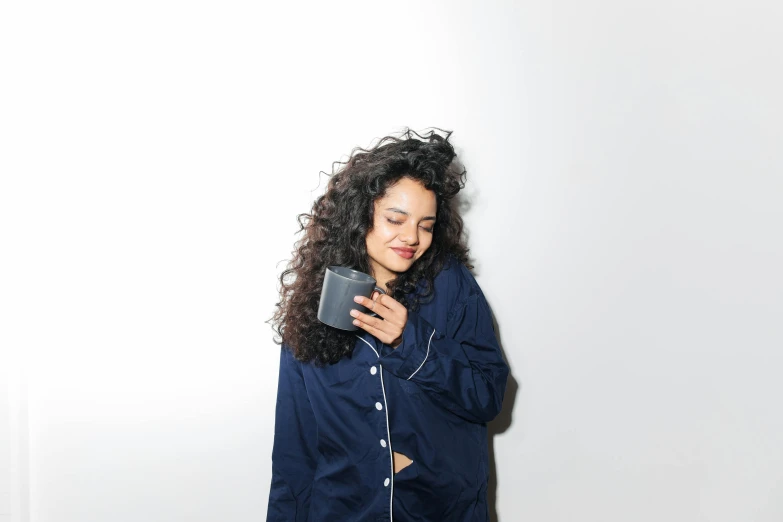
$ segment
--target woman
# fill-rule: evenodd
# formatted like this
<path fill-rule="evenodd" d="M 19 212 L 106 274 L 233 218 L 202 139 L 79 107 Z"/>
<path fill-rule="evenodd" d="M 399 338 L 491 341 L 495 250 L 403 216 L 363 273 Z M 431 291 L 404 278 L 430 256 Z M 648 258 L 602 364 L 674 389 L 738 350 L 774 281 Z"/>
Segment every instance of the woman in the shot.
<path fill-rule="evenodd" d="M 456 169 L 449 133 L 420 135 L 407 131 L 400 137 L 385 137 L 370 149 L 355 149 L 349 160 L 331 176 L 325 194 L 315 201 L 311 213 L 298 216 L 304 235 L 296 246 L 293 259 L 281 276 L 281 299 L 272 322 L 280 337 L 281 351 L 273 455 L 273 473 L 267 521 L 487 521 L 488 450 L 486 424 L 501 410 L 508 372 L 497 341 L 487 303 L 467 264 L 467 249 L 455 196 L 464 185 L 465 173 Z M 325 270 L 330 265 L 347 266 L 371 274 L 387 294 L 373 293 L 372 299 L 357 297 L 355 301 L 377 313 L 377 317 L 353 311 L 357 332 L 342 331 L 320 323 L 316 317 Z"/>

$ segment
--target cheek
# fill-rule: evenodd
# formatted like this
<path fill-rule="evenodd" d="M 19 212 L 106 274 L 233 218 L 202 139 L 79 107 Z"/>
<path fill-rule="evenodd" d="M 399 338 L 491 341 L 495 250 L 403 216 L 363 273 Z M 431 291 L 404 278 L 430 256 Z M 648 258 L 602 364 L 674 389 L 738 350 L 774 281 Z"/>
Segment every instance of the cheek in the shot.
<path fill-rule="evenodd" d="M 432 244 L 432 237 L 430 234 L 426 241 L 422 241 L 422 246 L 426 247 L 425 248 L 425 252 Z"/>
<path fill-rule="evenodd" d="M 384 227 L 383 225 L 376 225 L 372 232 L 368 235 L 366 240 L 368 247 L 373 246 L 381 246 L 389 241 L 394 238 L 394 234 L 389 231 L 388 227 Z"/>
<path fill-rule="evenodd" d="M 376 237 L 378 242 L 385 243 L 393 239 L 396 235 L 395 231 L 391 229 L 392 228 L 385 224 L 379 224 L 375 229 Z"/>

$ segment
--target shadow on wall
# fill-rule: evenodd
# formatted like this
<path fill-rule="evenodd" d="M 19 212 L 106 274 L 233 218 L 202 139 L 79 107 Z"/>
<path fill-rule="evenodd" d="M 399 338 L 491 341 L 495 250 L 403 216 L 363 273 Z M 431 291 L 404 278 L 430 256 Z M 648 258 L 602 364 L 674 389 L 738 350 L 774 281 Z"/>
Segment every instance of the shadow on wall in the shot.
<path fill-rule="evenodd" d="M 494 447 L 494 439 L 495 435 L 505 432 L 512 424 L 513 411 L 517 393 L 519 388 L 518 384 L 511 371 L 511 365 L 502 344 L 499 327 L 493 315 L 493 324 L 504 359 L 509 365 L 510 370 L 507 383 L 502 409 L 498 416 L 488 424 L 489 480 L 487 494 L 490 518 L 491 522 L 500 522 L 500 517 L 498 516 L 496 504 L 497 500 L 497 484 L 496 461 Z"/>

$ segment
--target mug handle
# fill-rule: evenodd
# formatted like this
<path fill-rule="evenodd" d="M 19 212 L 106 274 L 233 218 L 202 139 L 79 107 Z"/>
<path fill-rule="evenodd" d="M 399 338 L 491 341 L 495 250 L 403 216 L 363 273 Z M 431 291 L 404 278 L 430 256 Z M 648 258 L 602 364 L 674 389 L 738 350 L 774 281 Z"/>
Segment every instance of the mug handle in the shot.
<path fill-rule="evenodd" d="M 374 288 L 374 291 L 377 291 L 385 295 L 388 293 L 376 285 Z M 377 313 L 370 311 L 368 311 L 367 314 L 373 317 L 378 317 Z"/>

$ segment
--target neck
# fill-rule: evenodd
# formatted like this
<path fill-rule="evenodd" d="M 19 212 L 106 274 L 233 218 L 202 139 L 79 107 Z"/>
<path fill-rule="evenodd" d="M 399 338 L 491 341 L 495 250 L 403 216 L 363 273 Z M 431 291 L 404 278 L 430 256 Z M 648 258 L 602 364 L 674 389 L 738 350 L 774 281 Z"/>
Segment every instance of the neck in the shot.
<path fill-rule="evenodd" d="M 391 281 L 397 277 L 397 274 L 384 270 L 382 271 L 376 270 L 374 266 L 371 275 L 376 281 L 377 286 L 387 291 L 387 283 Z"/>
<path fill-rule="evenodd" d="M 387 283 L 395 278 L 391 277 L 387 277 L 381 276 L 379 277 L 373 276 L 376 280 L 376 282 L 377 286 L 381 288 L 385 291 L 387 290 Z"/>

